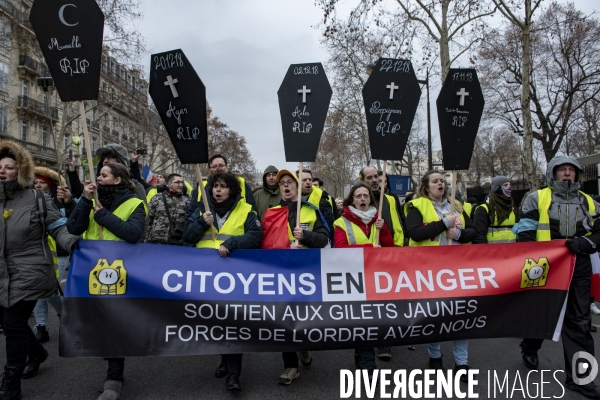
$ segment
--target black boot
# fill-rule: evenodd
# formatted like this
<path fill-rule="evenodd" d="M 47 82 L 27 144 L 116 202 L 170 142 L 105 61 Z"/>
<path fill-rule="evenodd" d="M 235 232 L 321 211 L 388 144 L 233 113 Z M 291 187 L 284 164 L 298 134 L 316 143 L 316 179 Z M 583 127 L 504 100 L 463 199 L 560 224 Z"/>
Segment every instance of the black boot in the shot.
<path fill-rule="evenodd" d="M 23 379 L 29 379 L 34 377 L 38 374 L 40 365 L 42 363 L 48 358 L 48 353 L 43 346 L 39 345 L 38 349 L 34 353 L 34 354 L 29 356 L 24 370 L 22 376 Z"/>
<path fill-rule="evenodd" d="M 37 325 L 36 328 L 37 333 L 36 334 L 36 338 L 40 343 L 44 343 L 49 341 L 49 334 L 46 326 L 44 325 Z"/>
<path fill-rule="evenodd" d="M 10 366 L 6 365 L 4 368 L 4 372 L 2 380 L 0 387 L 0 400 L 19 400 L 22 398 L 21 389 L 21 377 L 24 367 L 22 366 Z"/>

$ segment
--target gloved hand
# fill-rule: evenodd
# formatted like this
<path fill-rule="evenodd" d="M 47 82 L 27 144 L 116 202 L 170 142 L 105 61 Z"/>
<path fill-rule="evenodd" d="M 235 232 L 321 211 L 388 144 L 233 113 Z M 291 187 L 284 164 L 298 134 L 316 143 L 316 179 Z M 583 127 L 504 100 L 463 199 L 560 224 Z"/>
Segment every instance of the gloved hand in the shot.
<path fill-rule="evenodd" d="M 565 242 L 565 244 L 573 254 L 591 254 L 597 251 L 596 246 L 589 239 L 582 237 L 577 237 L 579 238 L 570 239 Z"/>

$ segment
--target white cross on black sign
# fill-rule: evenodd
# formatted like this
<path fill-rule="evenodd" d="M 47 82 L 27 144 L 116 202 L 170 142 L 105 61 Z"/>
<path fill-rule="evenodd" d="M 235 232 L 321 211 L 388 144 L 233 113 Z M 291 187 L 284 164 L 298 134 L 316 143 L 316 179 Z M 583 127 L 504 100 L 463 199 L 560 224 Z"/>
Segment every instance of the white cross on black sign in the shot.
<path fill-rule="evenodd" d="M 394 82 L 391 82 L 391 84 L 386 86 L 386 88 L 390 90 L 390 95 L 389 99 L 392 100 L 393 100 L 394 90 L 400 89 L 399 88 L 399 86 L 395 86 Z"/>
<path fill-rule="evenodd" d="M 303 88 L 298 90 L 298 93 L 301 94 L 302 94 L 302 101 L 304 105 L 306 102 L 306 96 L 307 92 L 309 94 L 311 93 L 311 89 L 307 89 L 306 86 L 303 86 Z"/>
<path fill-rule="evenodd" d="M 174 84 L 179 82 L 178 81 L 177 79 L 173 79 L 171 75 L 170 75 L 168 76 L 167 77 L 167 81 L 164 82 L 165 87 L 166 86 L 170 86 L 174 99 L 175 98 L 179 97 L 177 90 Z"/>

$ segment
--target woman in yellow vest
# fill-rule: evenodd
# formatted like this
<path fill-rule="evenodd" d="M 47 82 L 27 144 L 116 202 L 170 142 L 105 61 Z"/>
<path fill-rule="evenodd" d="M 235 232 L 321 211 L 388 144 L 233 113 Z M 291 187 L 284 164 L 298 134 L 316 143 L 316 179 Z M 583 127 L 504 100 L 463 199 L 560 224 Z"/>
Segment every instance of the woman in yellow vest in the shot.
<path fill-rule="evenodd" d="M 477 207 L 474 212 L 473 221 L 474 226 L 477 232 L 477 236 L 473 243 L 483 244 L 490 243 L 509 243 L 516 242 L 516 234 L 512 232 L 512 228 L 515 223 L 519 221 L 519 214 L 512 197 L 512 189 L 510 179 L 504 176 L 497 176 L 492 179 L 491 186 L 491 191 L 487 202 Z"/>
<path fill-rule="evenodd" d="M 186 221 L 183 237 L 185 243 L 196 243 L 196 248 L 208 248 L 217 249 L 221 257 L 227 257 L 234 249 L 259 249 L 262 238 L 262 231 L 257 215 L 241 196 L 241 186 L 235 175 L 228 173 L 217 173 L 206 187 L 210 210 L 205 210 L 203 201 L 199 202 L 196 209 Z M 242 353 L 222 355 L 222 361 L 215 371 L 215 376 L 219 378 L 227 375 L 226 384 L 228 390 L 240 391 L 241 387 L 239 379 L 242 363 Z M 215 228 L 215 240 L 212 239 L 211 230 L 211 224 Z"/>
<path fill-rule="evenodd" d="M 438 171 L 429 171 L 423 177 L 416 195 L 406 206 L 407 212 L 406 221 L 407 233 L 410 239 L 409 246 L 422 246 L 457 245 L 471 242 L 476 236 L 476 232 L 472 227 L 471 221 L 457 201 L 455 205 L 455 214 L 450 216 L 450 202 L 444 177 Z M 468 340 L 454 340 L 453 345 L 453 350 L 455 361 L 455 372 L 461 369 L 470 369 L 467 364 L 468 356 Z M 428 348 L 430 357 L 429 368 L 434 369 L 443 369 L 442 358 L 440 347 L 440 343 L 429 343 Z M 468 375 L 462 375 L 461 379 L 465 381 Z"/>
<path fill-rule="evenodd" d="M 83 239 L 90 240 L 101 240 L 100 231 L 102 231 L 102 240 L 125 241 L 136 244 L 141 238 L 144 230 L 147 213 L 143 200 L 136 197 L 136 187 L 130 179 L 129 171 L 124 165 L 116 163 L 110 163 L 103 166 L 97 179 L 97 185 L 89 181 L 85 182 L 83 195 L 70 216 L 67 225 L 69 232 L 75 235 L 83 235 Z M 123 380 L 124 364 L 125 358 L 108 358 L 107 378 L 104 385 L 104 393 L 97 399 L 115 399 L 119 397 Z M 95 191 L 98 193 L 98 204 L 93 200 Z"/>

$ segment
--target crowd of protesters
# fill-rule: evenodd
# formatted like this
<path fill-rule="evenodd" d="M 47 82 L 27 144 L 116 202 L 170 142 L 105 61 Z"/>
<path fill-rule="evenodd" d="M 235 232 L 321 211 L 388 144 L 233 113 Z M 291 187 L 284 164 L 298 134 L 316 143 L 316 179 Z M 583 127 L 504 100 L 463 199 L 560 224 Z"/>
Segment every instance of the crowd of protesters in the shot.
<path fill-rule="evenodd" d="M 3 215 L 0 266 L 0 300 L 7 358 L 0 390 L 0 399 L 21 399 L 21 380 L 35 377 L 48 354 L 43 345 L 52 333 L 47 329 L 48 305 L 60 316 L 62 309 L 60 282 L 64 282 L 70 253 L 77 247 L 78 240 L 107 240 L 214 249 L 224 258 L 237 249 L 279 248 L 284 249 L 425 246 L 504 243 L 564 239 L 569 250 L 576 255 L 575 271 L 570 285 L 562 332 L 565 360 L 566 386 L 591 398 L 600 398 L 600 388 L 593 383 L 574 385 L 571 360 L 578 351 L 594 352 L 590 311 L 596 308 L 590 297 L 591 255 L 597 252 L 600 241 L 600 223 L 596 221 L 600 207 L 594 199 L 581 191 L 582 168 L 574 157 L 556 156 L 547 167 L 547 188 L 529 193 L 520 208 L 513 202 L 510 179 L 502 176 L 493 177 L 488 198 L 479 206 L 473 201 L 462 202 L 457 190 L 455 204 L 451 204 L 450 191 L 442 174 L 431 170 L 423 176 L 416 191 L 407 195 L 403 203 L 382 185 L 380 173 L 373 166 L 366 166 L 359 172 L 358 179 L 345 198 L 333 198 L 324 190 L 323 181 L 308 170 L 292 171 L 269 166 L 264 172 L 262 186 L 253 191 L 249 182 L 229 171 L 226 157 L 216 154 L 209 161 L 210 175 L 203 183 L 206 203 L 199 185 L 191 185 L 178 173 L 158 173 L 157 185 L 149 185 L 141 178 L 137 152 L 131 154 L 119 144 L 109 144 L 97 151 L 96 182 L 81 179 L 71 158 L 64 173 L 34 164 L 29 153 L 14 141 L 4 140 L 0 142 L 0 197 Z M 226 354 L 214 372 L 217 378 L 225 377 L 226 389 L 241 391 L 242 354 Z M 125 358 L 110 358 L 100 400 L 119 399 L 124 374 Z M 283 370 L 277 381 L 282 385 L 289 385 L 299 377 L 299 364 L 311 366 L 313 355 L 309 352 L 282 352 Z M 371 374 L 377 369 L 376 359 L 389 360 L 393 356 L 391 347 L 355 349 L 355 365 Z M 521 354 L 525 367 L 537 370 L 542 339 L 522 338 Z M 468 370 L 468 340 L 454 340 L 453 345 L 454 371 Z M 439 343 L 429 343 L 429 369 L 444 369 Z M 35 316 L 35 334 L 27 321 L 33 312 Z"/>

